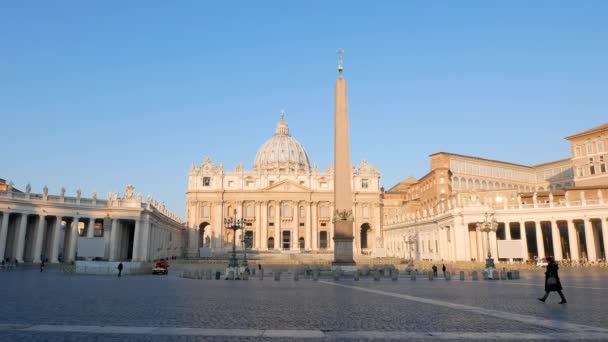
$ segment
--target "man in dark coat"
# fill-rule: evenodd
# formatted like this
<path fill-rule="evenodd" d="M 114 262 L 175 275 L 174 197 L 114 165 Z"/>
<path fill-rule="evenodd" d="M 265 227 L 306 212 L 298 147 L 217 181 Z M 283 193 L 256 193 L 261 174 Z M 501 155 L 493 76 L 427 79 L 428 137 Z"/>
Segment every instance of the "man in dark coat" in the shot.
<path fill-rule="evenodd" d="M 121 277 L 122 269 L 123 271 L 123 265 L 121 261 L 118 265 L 118 277 Z"/>
<path fill-rule="evenodd" d="M 437 277 L 437 266 L 435 265 L 432 266 L 433 276 L 436 277 Z"/>
<path fill-rule="evenodd" d="M 566 299 L 562 292 L 562 287 L 560 279 L 558 273 L 558 266 L 553 257 L 547 257 L 548 265 L 546 266 L 545 279 L 545 295 L 541 298 L 537 298 L 544 303 L 550 292 L 555 291 L 561 296 L 561 300 L 558 304 L 563 304 L 567 303 Z"/>

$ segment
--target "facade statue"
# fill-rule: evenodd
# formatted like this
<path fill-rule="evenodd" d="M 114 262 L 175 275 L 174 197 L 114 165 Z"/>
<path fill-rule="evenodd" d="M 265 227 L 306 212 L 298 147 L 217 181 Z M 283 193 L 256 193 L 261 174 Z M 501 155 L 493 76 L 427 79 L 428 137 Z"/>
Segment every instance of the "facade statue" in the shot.
<path fill-rule="evenodd" d="M 31 184 L 28 182 L 25 189 L 27 194 L 31 193 Z"/>
<path fill-rule="evenodd" d="M 211 240 L 209 236 L 206 236 L 204 246 L 208 248 L 209 246 L 210 248 Z"/>
<path fill-rule="evenodd" d="M 549 195 L 549 199 L 550 203 L 553 203 L 554 199 L 554 196 L 552 192 L 550 192 Z"/>
<path fill-rule="evenodd" d="M 533 195 L 533 203 L 536 204 L 538 200 L 537 194 L 536 190 Z"/>
<path fill-rule="evenodd" d="M 313 165 L 313 172 L 316 173 L 318 172 L 318 166 L 315 162 Z"/>
<path fill-rule="evenodd" d="M 43 189 L 43 192 L 44 196 L 48 196 L 48 187 L 45 185 Z"/>
<path fill-rule="evenodd" d="M 63 187 L 61 187 L 60 194 L 61 197 L 64 197 L 65 195 L 66 189 Z"/>
<path fill-rule="evenodd" d="M 224 165 L 221 161 L 218 166 L 219 172 L 224 172 Z"/>
<path fill-rule="evenodd" d="M 76 194 L 77 192 L 77 198 L 80 199 L 82 193 L 81 189 L 77 189 Z"/>
<path fill-rule="evenodd" d="M 141 192 L 139 193 L 138 194 L 136 198 L 138 202 L 142 202 L 142 196 Z"/>
<path fill-rule="evenodd" d="M 243 163 L 241 162 L 239 162 L 235 167 L 234 171 L 237 172 L 242 172 L 243 170 Z"/>
<path fill-rule="evenodd" d="M 134 198 L 134 187 L 132 184 L 128 184 L 130 185 L 127 185 L 126 189 L 123 200 L 133 200 Z"/>
<path fill-rule="evenodd" d="M 148 194 L 146 201 L 149 205 L 150 204 L 152 203 L 152 195 L 150 194 Z"/>
<path fill-rule="evenodd" d="M 97 200 L 97 192 L 93 191 L 95 192 L 92 192 L 92 198 L 93 200 Z"/>
<path fill-rule="evenodd" d="M 11 192 L 14 186 L 14 185 L 13 181 L 9 181 L 7 189 L 8 192 Z"/>
<path fill-rule="evenodd" d="M 107 202 L 112 201 L 112 192 L 108 192 L 107 197 L 107 201 L 109 201 Z"/>

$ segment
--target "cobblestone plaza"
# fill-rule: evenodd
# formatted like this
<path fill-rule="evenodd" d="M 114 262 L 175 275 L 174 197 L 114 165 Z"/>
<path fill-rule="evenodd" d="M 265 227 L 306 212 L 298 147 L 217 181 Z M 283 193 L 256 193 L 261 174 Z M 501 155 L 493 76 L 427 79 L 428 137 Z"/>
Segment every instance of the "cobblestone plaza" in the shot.
<path fill-rule="evenodd" d="M 167 276 L 130 276 L 122 277 L 65 275 L 55 268 L 41 273 L 34 269 L 0 273 L 3 290 L 0 296 L 0 341 L 130 341 L 273 340 L 409 339 L 512 340 L 556 339 L 571 340 L 608 340 L 608 318 L 605 314 L 608 275 L 604 269 L 563 270 L 562 279 L 569 302 L 565 305 L 557 305 L 559 298 L 555 293 L 544 305 L 535 299 L 543 293 L 543 270 L 523 273 L 520 280 L 498 281 L 446 280 L 439 278 L 433 281 L 420 277 L 414 282 L 404 275 L 396 282 L 384 277 L 378 283 L 366 277 L 360 280 L 320 278 L 318 282 L 304 277 L 296 282 L 287 274 L 278 282 L 269 277 L 245 281 L 203 280 L 184 279 L 171 274 Z"/>

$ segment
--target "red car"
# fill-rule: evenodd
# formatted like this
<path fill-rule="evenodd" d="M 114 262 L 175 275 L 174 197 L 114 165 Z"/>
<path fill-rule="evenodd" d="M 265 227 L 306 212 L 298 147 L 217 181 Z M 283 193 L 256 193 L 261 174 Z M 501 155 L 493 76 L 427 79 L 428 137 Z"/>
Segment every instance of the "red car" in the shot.
<path fill-rule="evenodd" d="M 152 269 L 152 273 L 155 274 L 165 274 L 165 276 L 168 272 L 169 264 L 165 259 L 160 259 L 162 260 L 157 261 L 154 268 Z"/>

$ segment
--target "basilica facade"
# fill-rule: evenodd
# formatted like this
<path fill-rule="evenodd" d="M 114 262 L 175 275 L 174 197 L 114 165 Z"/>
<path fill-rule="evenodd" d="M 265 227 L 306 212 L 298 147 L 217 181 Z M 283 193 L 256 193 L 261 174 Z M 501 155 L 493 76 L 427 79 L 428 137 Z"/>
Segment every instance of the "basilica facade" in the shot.
<path fill-rule="evenodd" d="M 223 253 L 232 247 L 232 230 L 226 228 L 224 221 L 229 218 L 245 220 L 244 229 L 237 231 L 236 241 L 240 247 L 244 246 L 258 253 L 319 254 L 331 254 L 333 249 L 333 231 L 332 216 L 334 212 L 333 193 L 334 171 L 332 166 L 321 172 L 316 164 L 312 164 L 303 145 L 290 135 L 288 125 L 282 114 L 273 136 L 259 147 L 251 170 L 244 170 L 241 162 L 231 171 L 225 170 L 222 162 L 215 164 L 207 158 L 201 165 L 192 164 L 189 174 L 187 192 L 187 228 L 188 232 L 187 257 L 198 257 L 204 248 L 214 253 Z M 382 242 L 382 219 L 380 173 L 365 160 L 352 168 L 353 210 L 355 220 L 353 248 L 356 255 L 373 255 Z"/>

